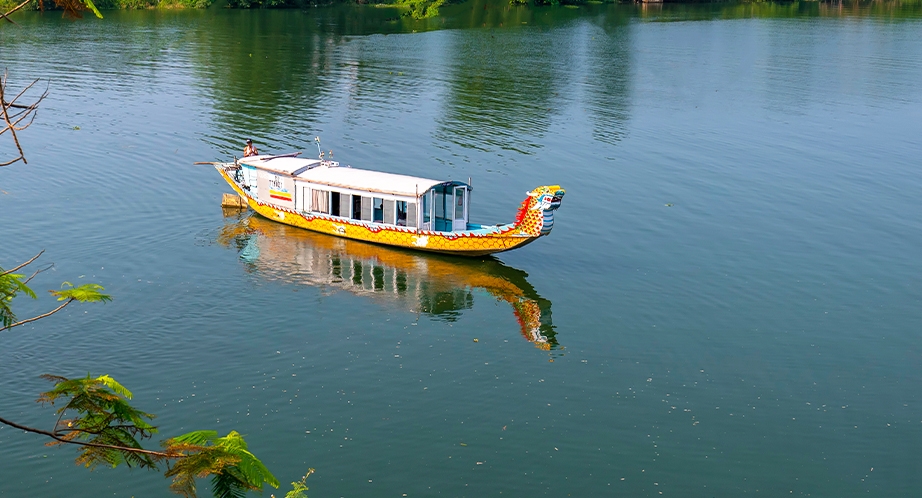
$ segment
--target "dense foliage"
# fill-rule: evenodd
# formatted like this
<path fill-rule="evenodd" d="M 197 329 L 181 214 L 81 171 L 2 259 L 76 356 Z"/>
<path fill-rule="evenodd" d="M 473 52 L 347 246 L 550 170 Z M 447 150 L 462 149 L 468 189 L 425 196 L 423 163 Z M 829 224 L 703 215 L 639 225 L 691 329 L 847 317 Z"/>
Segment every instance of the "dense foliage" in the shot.
<path fill-rule="evenodd" d="M 199 9 L 212 7 L 249 9 L 260 8 L 304 8 L 335 4 L 364 4 L 389 5 L 404 8 L 404 16 L 420 19 L 434 17 L 440 14 L 439 8 L 447 5 L 464 3 L 464 0 L 47 0 L 32 0 L 26 9 L 61 9 L 66 12 L 93 11 L 97 8 L 103 10 L 118 9 L 195 8 Z M 593 3 L 607 3 L 628 2 L 632 0 L 501 0 L 495 4 L 501 6 L 531 5 L 536 6 L 561 5 L 579 5 Z M 10 8 L 18 4 L 17 0 L 0 0 L 0 11 Z M 81 1 L 85 7 L 80 9 Z"/>

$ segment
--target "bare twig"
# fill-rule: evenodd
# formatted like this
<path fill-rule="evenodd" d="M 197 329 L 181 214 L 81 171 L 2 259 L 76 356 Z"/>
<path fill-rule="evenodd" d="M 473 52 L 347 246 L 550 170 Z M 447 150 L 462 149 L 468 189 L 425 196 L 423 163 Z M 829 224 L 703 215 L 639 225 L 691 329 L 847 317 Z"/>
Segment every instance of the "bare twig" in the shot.
<path fill-rule="evenodd" d="M 46 266 L 37 270 L 34 271 L 32 275 L 31 275 L 26 279 L 21 282 L 22 284 L 26 284 L 34 278 L 38 274 L 51 269 L 54 267 L 54 263 L 51 263 Z"/>
<path fill-rule="evenodd" d="M 52 315 L 58 312 L 76 299 L 74 298 L 70 298 L 62 304 L 57 308 L 53 310 L 43 314 L 27 319 L 17 322 L 5 327 L 0 328 L 0 332 L 28 323 L 42 319 Z"/>
<path fill-rule="evenodd" d="M 6 275 L 16 271 L 30 264 L 40 257 L 44 253 L 44 249 L 37 254 L 33 257 L 27 261 L 9 270 L 3 271 L 5 272 L 0 273 L 0 276 Z"/>
<path fill-rule="evenodd" d="M 4 70 L 4 74 L 0 78 L 0 118 L 2 118 L 0 130 L 0 136 L 9 131 L 18 153 L 17 157 L 0 163 L 0 167 L 7 166 L 19 161 L 27 162 L 16 132 L 26 129 L 34 122 L 36 109 L 39 103 L 47 97 L 49 92 L 48 87 L 33 103 L 24 105 L 16 103 L 25 93 L 34 87 L 40 80 L 36 79 L 27 85 L 8 102 L 5 97 L 6 86 L 8 79 L 8 72 Z M 18 112 L 10 113 L 11 108 L 20 110 Z M 19 124 L 28 119 L 25 125 Z M 19 8 L 26 4 L 21 4 Z"/>
<path fill-rule="evenodd" d="M 38 83 L 39 79 L 36 79 L 29 84 L 25 87 L 10 101 L 5 104 L 8 106 L 11 104 L 14 104 L 22 95 L 37 83 Z M 6 74 L 4 79 L 6 79 Z"/>

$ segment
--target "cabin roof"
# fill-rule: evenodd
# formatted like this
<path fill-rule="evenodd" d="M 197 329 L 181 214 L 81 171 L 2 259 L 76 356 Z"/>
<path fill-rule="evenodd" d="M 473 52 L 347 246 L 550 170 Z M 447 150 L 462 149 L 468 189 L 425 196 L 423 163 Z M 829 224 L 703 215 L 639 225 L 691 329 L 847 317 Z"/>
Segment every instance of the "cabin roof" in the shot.
<path fill-rule="evenodd" d="M 341 166 L 335 163 L 324 162 L 318 159 L 312 159 L 292 157 L 252 156 L 238 162 L 251 166 L 294 176 L 300 180 L 334 187 L 404 196 L 415 197 L 438 185 L 447 184 L 468 186 L 465 182 L 438 180 Z"/>

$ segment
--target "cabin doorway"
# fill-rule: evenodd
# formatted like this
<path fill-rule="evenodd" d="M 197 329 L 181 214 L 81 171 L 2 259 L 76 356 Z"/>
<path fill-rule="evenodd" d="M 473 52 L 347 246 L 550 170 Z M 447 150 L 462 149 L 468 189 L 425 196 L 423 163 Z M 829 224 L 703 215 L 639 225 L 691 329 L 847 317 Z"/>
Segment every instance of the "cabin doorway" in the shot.
<path fill-rule="evenodd" d="M 434 231 L 461 231 L 467 229 L 468 200 L 467 190 L 464 186 L 441 185 L 435 187 L 431 190 L 433 198 L 432 214 Z M 427 208 L 424 201 L 424 210 Z"/>
<path fill-rule="evenodd" d="M 434 231 L 453 231 L 453 225 L 451 216 L 453 201 L 452 186 L 438 186 L 433 189 L 434 195 L 433 209 L 434 211 Z"/>

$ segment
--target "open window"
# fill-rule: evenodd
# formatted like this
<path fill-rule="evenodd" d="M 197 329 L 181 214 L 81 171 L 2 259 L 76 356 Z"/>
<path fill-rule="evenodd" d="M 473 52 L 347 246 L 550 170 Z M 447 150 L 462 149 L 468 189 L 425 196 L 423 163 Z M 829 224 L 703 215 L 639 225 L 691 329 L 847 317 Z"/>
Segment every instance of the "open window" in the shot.
<path fill-rule="evenodd" d="M 338 216 L 340 212 L 341 202 L 341 197 L 342 197 L 340 193 L 335 191 L 331 193 L 331 200 L 330 204 L 331 214 L 335 216 Z"/>
<path fill-rule="evenodd" d="M 330 210 L 330 214 L 345 218 L 349 218 L 351 214 L 351 195 L 334 191 L 331 193 Z"/>
<path fill-rule="evenodd" d="M 442 184 L 434 187 L 422 196 L 423 202 L 422 216 L 424 220 L 423 227 L 427 227 L 427 221 L 431 215 L 432 222 L 429 226 L 432 231 L 462 231 L 467 229 L 469 193 L 469 187 L 462 184 Z M 432 204 L 431 210 L 427 205 L 430 199 Z"/>
<path fill-rule="evenodd" d="M 361 220 L 361 213 L 362 197 L 358 195 L 352 195 L 352 207 L 351 218 L 355 220 Z"/>

